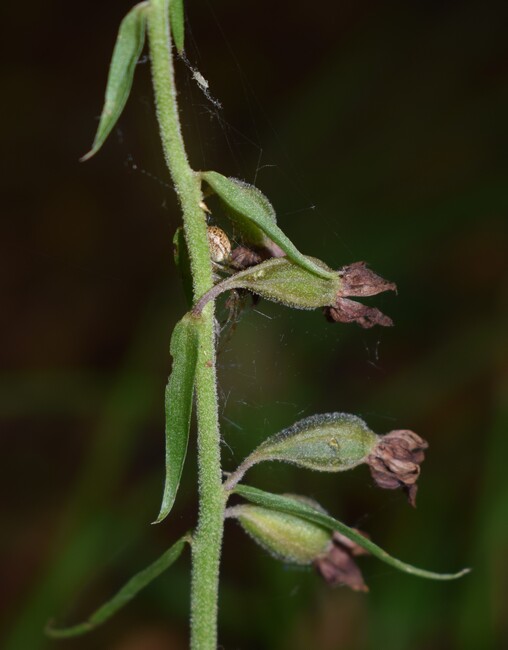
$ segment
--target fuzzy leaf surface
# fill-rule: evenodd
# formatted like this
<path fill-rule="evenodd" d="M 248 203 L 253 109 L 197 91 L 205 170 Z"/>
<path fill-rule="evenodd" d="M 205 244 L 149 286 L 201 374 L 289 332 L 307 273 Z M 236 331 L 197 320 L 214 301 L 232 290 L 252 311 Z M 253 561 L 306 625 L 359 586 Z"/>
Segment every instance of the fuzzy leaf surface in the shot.
<path fill-rule="evenodd" d="M 215 172 L 204 172 L 203 177 L 221 200 L 228 216 L 237 227 L 246 241 L 252 245 L 263 246 L 269 241 L 262 229 L 257 225 L 257 221 L 266 221 L 276 224 L 276 213 L 270 201 L 257 187 L 235 178 L 227 178 Z"/>
<path fill-rule="evenodd" d="M 88 160 L 100 149 L 117 122 L 125 106 L 131 90 L 135 69 L 144 45 L 146 26 L 146 15 L 147 3 L 143 2 L 134 6 L 121 22 L 110 65 L 104 103 L 98 127 L 91 150 L 82 157 L 82 161 Z"/>
<path fill-rule="evenodd" d="M 178 559 L 188 539 L 184 536 L 179 540 L 154 562 L 131 578 L 115 595 L 92 614 L 86 621 L 76 625 L 64 628 L 56 628 L 49 624 L 45 632 L 52 638 L 67 638 L 82 635 L 94 629 L 104 623 L 129 602 L 143 589 L 170 567 Z"/>
<path fill-rule="evenodd" d="M 296 499 L 266 492 L 251 486 L 237 485 L 234 492 L 255 504 L 297 516 L 342 534 L 385 563 L 401 571 L 411 575 L 434 580 L 453 580 L 459 578 L 468 573 L 471 569 L 465 569 L 453 574 L 439 573 L 423 570 L 401 561 L 391 556 L 378 546 L 353 529 L 340 522 L 332 517 L 301 501 Z"/>
<path fill-rule="evenodd" d="M 169 18 L 173 40 L 177 50 L 180 54 L 184 51 L 184 5 L 183 0 L 170 0 L 169 5 Z"/>
<path fill-rule="evenodd" d="M 195 321 L 191 316 L 186 315 L 176 325 L 171 340 L 170 351 L 173 358 L 173 365 L 165 393 L 165 406 L 166 476 L 162 503 L 160 512 L 155 523 L 160 523 L 169 513 L 174 503 L 179 485 L 187 450 L 192 409 L 195 376 L 198 350 L 198 334 Z"/>
<path fill-rule="evenodd" d="M 246 237 L 250 237 L 253 244 L 263 245 L 263 241 L 259 241 L 259 230 L 284 251 L 289 259 L 297 265 L 319 277 L 328 278 L 334 273 L 328 267 L 316 265 L 312 258 L 303 255 L 277 225 L 273 206 L 262 192 L 253 186 L 233 178 L 228 178 L 216 172 L 208 171 L 201 174 L 203 178 L 227 207 L 232 218 Z"/>

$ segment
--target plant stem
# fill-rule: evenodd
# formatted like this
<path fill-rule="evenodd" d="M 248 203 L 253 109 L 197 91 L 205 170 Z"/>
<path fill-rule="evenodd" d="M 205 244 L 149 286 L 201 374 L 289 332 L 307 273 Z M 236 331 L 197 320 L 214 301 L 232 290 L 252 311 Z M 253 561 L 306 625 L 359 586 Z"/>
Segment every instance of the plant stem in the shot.
<path fill-rule="evenodd" d="M 199 319 L 199 336 L 200 340 L 195 383 L 198 429 L 199 519 L 192 546 L 191 645 L 192 650 L 217 650 L 217 624 L 219 565 L 224 521 L 225 495 L 221 484 L 220 441 L 217 400 L 214 319 L 214 306 L 212 302 L 207 305 Z M 213 286 L 205 212 L 198 206 L 202 200 L 200 176 L 190 168 L 185 150 L 180 125 L 174 78 L 171 37 L 168 14 L 169 0 L 151 0 L 148 10 L 148 30 L 153 80 L 159 126 L 166 161 L 182 207 L 185 234 L 191 265 L 195 301 Z"/>
<path fill-rule="evenodd" d="M 225 492 L 229 495 L 229 494 L 243 478 L 244 474 L 259 460 L 253 455 L 249 456 L 239 465 L 237 469 L 228 476 L 226 480 L 223 484 L 223 488 Z"/>

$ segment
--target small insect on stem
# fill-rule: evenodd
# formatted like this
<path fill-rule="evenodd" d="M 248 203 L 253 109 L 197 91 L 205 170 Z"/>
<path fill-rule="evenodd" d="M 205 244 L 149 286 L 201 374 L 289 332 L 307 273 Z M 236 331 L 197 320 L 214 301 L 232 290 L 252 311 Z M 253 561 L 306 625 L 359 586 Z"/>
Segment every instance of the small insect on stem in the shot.
<path fill-rule="evenodd" d="M 255 256 L 256 262 L 261 261 L 255 253 L 252 252 L 250 257 L 241 256 L 240 258 L 236 258 L 229 239 L 226 233 L 220 228 L 216 226 L 208 226 L 207 231 L 211 259 L 214 271 L 214 280 L 217 284 L 223 279 L 224 275 L 233 275 L 243 268 L 244 257 L 248 267 L 252 261 L 252 256 Z M 232 290 L 228 299 L 225 305 L 228 311 L 228 316 L 226 320 L 222 325 L 221 330 L 230 329 L 230 335 L 232 334 L 240 317 L 241 312 L 245 306 L 245 292 L 237 290 Z M 250 251 L 245 246 L 236 247 L 235 251 Z"/>
<path fill-rule="evenodd" d="M 209 226 L 207 232 L 211 258 L 212 262 L 219 264 L 224 262 L 228 263 L 231 253 L 231 244 L 229 239 L 225 232 L 220 228 L 216 226 Z"/>

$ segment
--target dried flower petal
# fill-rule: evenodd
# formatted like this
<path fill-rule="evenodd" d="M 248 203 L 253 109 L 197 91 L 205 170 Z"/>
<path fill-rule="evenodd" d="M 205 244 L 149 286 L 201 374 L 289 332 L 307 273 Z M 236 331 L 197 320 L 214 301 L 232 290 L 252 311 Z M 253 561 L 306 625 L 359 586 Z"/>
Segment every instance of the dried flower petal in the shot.
<path fill-rule="evenodd" d="M 371 328 L 376 325 L 387 326 L 393 326 L 393 321 L 378 309 L 373 307 L 369 307 L 355 301 L 338 297 L 335 306 L 325 307 L 324 312 L 325 316 L 329 322 L 333 322 L 350 323 L 355 322 L 365 329 Z"/>
<path fill-rule="evenodd" d="M 327 319 L 331 322 L 349 323 L 354 322 L 367 329 L 376 325 L 387 326 L 393 325 L 393 321 L 379 310 L 348 299 L 349 296 L 367 297 L 376 295 L 382 292 L 390 290 L 396 291 L 396 285 L 382 278 L 369 269 L 365 262 L 356 262 L 341 269 L 338 274 L 341 279 L 341 287 L 337 295 L 335 304 L 325 307 L 324 312 Z"/>
<path fill-rule="evenodd" d="M 369 552 L 364 548 L 352 540 L 337 531 L 333 531 L 333 540 L 335 544 L 340 546 L 347 550 L 355 557 L 365 555 L 369 555 Z M 354 531 L 360 534 L 367 539 L 371 539 L 369 535 L 363 531 L 353 528 Z"/>
<path fill-rule="evenodd" d="M 362 591 L 367 592 L 368 588 L 365 583 L 361 572 L 353 557 L 369 553 L 358 545 L 336 531 L 333 535 L 332 542 L 326 554 L 319 557 L 314 561 L 315 568 L 330 586 L 345 585 L 356 591 Z"/>
<path fill-rule="evenodd" d="M 386 280 L 367 268 L 366 262 L 357 262 L 341 268 L 340 275 L 343 281 L 343 286 L 340 296 L 353 296 L 364 297 L 373 296 L 388 290 L 396 291 L 396 285 Z"/>
<path fill-rule="evenodd" d="M 420 465 L 424 458 L 424 450 L 428 448 L 428 443 L 415 433 L 408 430 L 395 430 L 380 438 L 376 447 L 367 460 L 373 478 L 378 486 L 387 489 L 403 488 L 407 495 L 409 502 L 414 508 L 417 490 L 416 482 L 420 473 Z"/>
<path fill-rule="evenodd" d="M 239 269 L 245 269 L 260 263 L 265 259 L 259 252 L 245 246 L 238 246 L 231 252 L 231 263 L 234 268 Z"/>

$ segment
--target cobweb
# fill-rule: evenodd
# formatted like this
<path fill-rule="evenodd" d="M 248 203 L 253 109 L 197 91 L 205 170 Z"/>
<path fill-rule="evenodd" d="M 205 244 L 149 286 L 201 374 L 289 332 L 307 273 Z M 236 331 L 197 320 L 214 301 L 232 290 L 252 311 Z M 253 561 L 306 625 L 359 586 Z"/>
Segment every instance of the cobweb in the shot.
<path fill-rule="evenodd" d="M 328 325 L 318 312 L 302 312 L 261 301 L 256 305 L 249 305 L 243 310 L 239 321 L 222 333 L 218 349 L 218 383 L 224 467 L 232 470 L 249 451 L 265 438 L 299 419 L 316 412 L 318 401 L 321 411 L 347 410 L 347 405 L 320 398 L 313 387 L 302 399 L 300 385 L 308 383 L 312 387 L 322 381 L 323 368 L 330 358 L 340 358 L 344 343 L 349 337 L 343 328 Z M 192 133 L 192 151 L 190 157 L 195 168 L 213 169 L 214 150 L 221 149 L 224 163 L 238 178 L 259 186 L 266 175 L 281 178 L 297 207 L 285 212 L 283 206 L 276 206 L 279 225 L 286 230 L 289 216 L 322 223 L 327 237 L 335 239 L 338 247 L 353 254 L 338 232 L 338 221 L 319 209 L 319 201 L 312 197 L 305 180 L 291 157 L 274 124 L 248 79 L 222 25 L 210 3 L 205 2 L 217 37 L 216 47 L 222 47 L 232 61 L 236 77 L 230 81 L 239 88 L 250 127 L 248 134 L 228 118 L 228 108 L 214 92 L 213 78 L 207 79 L 199 68 L 206 55 L 195 41 L 191 25 L 186 24 L 186 53 L 177 63 L 177 72 L 180 89 L 184 130 Z M 365 333 L 356 339 L 356 352 L 373 372 L 382 372 L 381 343 L 374 333 Z M 130 171 L 148 178 L 168 193 L 173 191 L 171 183 L 137 161 L 130 150 L 127 138 L 118 129 L 118 137 L 125 152 L 125 165 Z M 263 144 L 267 134 L 277 145 L 278 157 L 268 159 Z M 226 317 L 222 299 L 218 309 L 218 318 L 223 321 Z M 146 108 L 153 117 L 153 102 L 149 101 Z M 294 242 L 305 250 L 305 242 Z M 145 57 L 139 64 L 144 66 L 149 60 Z M 323 359 L 323 349 L 327 350 L 327 358 Z M 229 175 L 228 170 L 216 169 Z"/>

